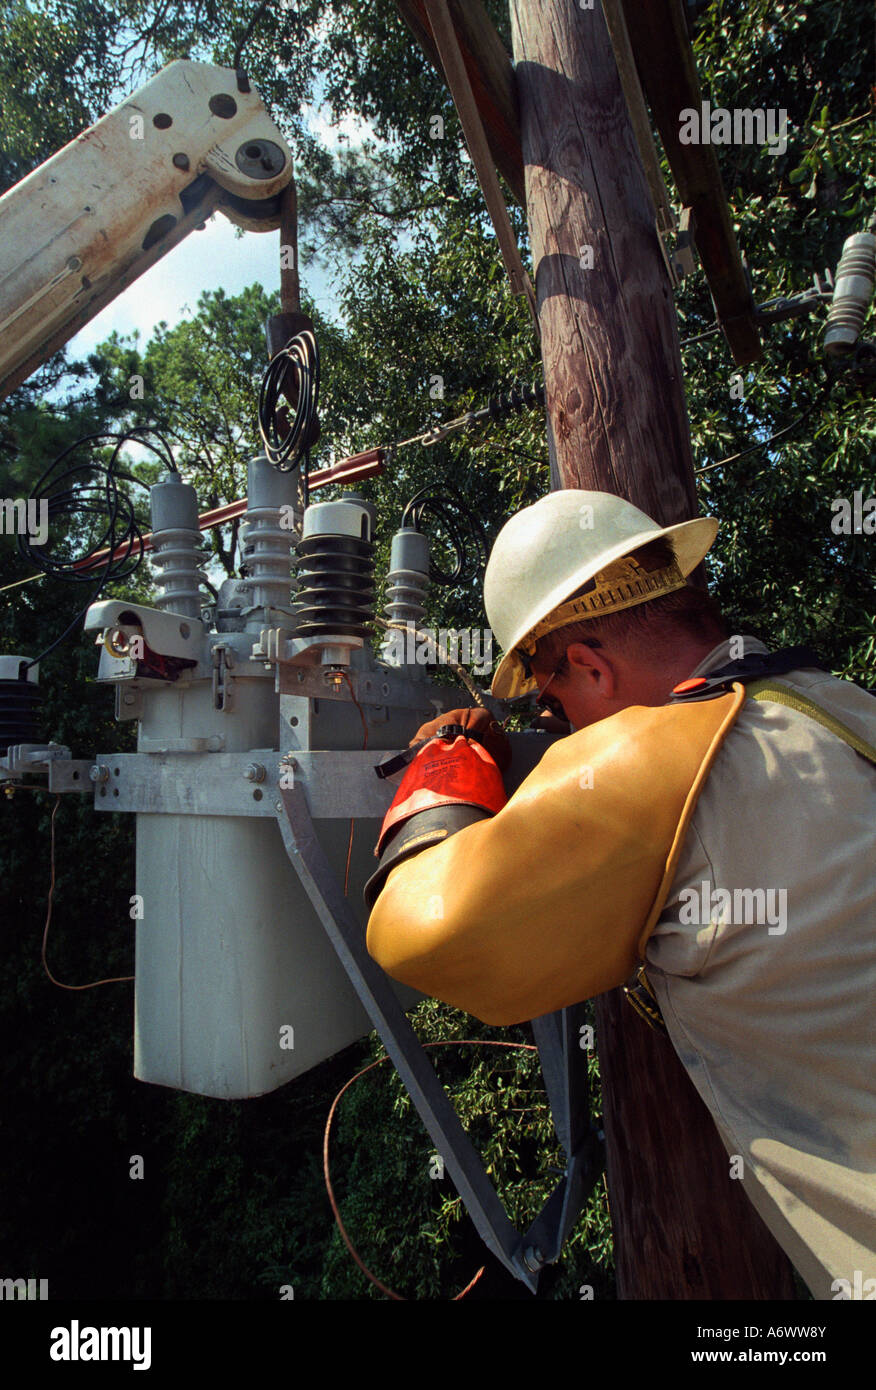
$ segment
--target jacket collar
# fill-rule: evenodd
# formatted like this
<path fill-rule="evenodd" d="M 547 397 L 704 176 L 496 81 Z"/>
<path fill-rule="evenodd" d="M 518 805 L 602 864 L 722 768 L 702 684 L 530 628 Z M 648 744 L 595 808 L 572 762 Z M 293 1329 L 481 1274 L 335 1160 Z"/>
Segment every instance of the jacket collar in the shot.
<path fill-rule="evenodd" d="M 730 662 L 744 656 L 759 653 L 767 653 L 770 649 L 757 639 L 749 635 L 738 634 L 727 639 L 714 648 L 690 674 L 690 678 L 708 675 L 711 671 L 719 669 Z"/>

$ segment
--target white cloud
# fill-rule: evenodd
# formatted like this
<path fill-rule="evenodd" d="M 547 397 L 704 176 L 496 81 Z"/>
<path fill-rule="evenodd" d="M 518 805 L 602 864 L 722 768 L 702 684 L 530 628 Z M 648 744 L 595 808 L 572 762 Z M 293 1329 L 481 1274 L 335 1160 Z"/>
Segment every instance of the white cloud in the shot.
<path fill-rule="evenodd" d="M 336 150 L 343 142 L 355 148 L 359 148 L 368 143 L 381 144 L 370 121 L 351 113 L 345 115 L 337 122 L 332 122 L 324 108 L 308 105 L 302 109 L 308 128 L 320 142 L 328 148 Z"/>

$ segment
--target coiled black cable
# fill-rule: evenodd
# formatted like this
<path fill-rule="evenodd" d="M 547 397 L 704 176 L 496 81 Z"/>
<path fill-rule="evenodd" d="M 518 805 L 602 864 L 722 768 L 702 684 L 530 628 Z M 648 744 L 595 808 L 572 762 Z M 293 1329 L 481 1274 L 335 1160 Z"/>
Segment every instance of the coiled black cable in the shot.
<path fill-rule="evenodd" d="M 308 441 L 311 437 L 319 404 L 320 363 L 318 347 L 314 333 L 306 328 L 293 337 L 271 360 L 262 380 L 258 403 L 258 427 L 267 458 L 280 471 L 291 472 L 303 457 L 306 489 L 306 475 L 309 465 Z M 292 420 L 287 432 L 283 435 L 277 427 L 276 413 L 281 407 L 281 396 L 295 400 Z"/>
<path fill-rule="evenodd" d="M 401 527 L 422 531 L 425 518 L 432 517 L 449 542 L 455 554 L 455 564 L 451 570 L 445 570 L 430 557 L 430 578 L 438 584 L 447 585 L 467 582 L 478 578 L 486 563 L 487 553 L 486 535 L 481 521 L 456 489 L 443 485 L 420 489 L 409 501 L 402 514 Z"/>
<path fill-rule="evenodd" d="M 91 542 L 88 551 L 78 554 L 52 555 L 47 544 L 40 545 L 28 534 L 18 534 L 19 553 L 44 574 L 70 582 L 94 585 L 87 602 L 62 633 L 37 657 L 27 663 L 24 670 L 39 663 L 71 633 L 106 586 L 129 577 L 140 565 L 143 554 L 143 540 L 131 498 L 117 486 L 120 480 L 147 486 L 137 476 L 119 471 L 120 454 L 125 444 L 133 441 L 152 451 L 171 472 L 178 472 L 172 452 L 164 437 L 151 427 L 137 427 L 127 432 L 100 432 L 85 436 L 65 448 L 42 474 L 29 499 L 41 513 L 41 503 L 46 502 L 50 537 L 52 520 L 65 515 L 105 519 L 106 523 L 100 538 Z M 115 440 L 109 461 L 105 464 L 92 458 L 57 472 L 68 458 L 86 445 L 105 445 Z M 89 559 L 104 549 L 108 554 L 98 564 L 89 566 Z M 142 436 L 152 434 L 159 440 L 157 446 Z"/>

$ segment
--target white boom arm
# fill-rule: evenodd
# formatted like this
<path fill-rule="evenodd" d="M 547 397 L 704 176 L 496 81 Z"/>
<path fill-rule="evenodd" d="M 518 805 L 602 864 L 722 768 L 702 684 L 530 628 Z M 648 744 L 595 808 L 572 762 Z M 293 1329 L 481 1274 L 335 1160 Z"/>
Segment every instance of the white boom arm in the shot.
<path fill-rule="evenodd" d="M 291 152 L 242 72 L 181 60 L 171 63 L 135 93 L 0 197 L 0 399 L 4 398 L 117 295 L 218 208 L 235 223 L 250 230 L 273 230 L 279 226 L 279 194 L 292 178 Z"/>

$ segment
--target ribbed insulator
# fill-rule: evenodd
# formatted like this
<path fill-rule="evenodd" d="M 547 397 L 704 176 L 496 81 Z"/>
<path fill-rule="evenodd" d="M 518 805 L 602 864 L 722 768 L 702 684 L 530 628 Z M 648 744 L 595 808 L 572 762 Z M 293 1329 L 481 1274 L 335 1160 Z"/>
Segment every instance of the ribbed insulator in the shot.
<path fill-rule="evenodd" d="M 199 546 L 200 532 L 181 528 L 170 528 L 153 533 L 153 562 L 160 570 L 158 581 L 161 590 L 155 605 L 162 610 L 197 618 L 201 615 L 202 601 L 200 595 L 202 576 L 200 566 L 202 552 Z"/>
<path fill-rule="evenodd" d="M 42 742 L 38 725 L 39 707 L 43 692 L 35 682 L 16 679 L 2 679 L 0 683 L 0 756 L 5 755 L 10 746 L 26 743 L 38 744 Z"/>
<path fill-rule="evenodd" d="M 826 325 L 825 350 L 828 354 L 839 354 L 851 351 L 858 339 L 873 293 L 876 276 L 876 235 L 866 232 L 853 235 L 846 240 L 836 273 L 833 300 Z"/>
<path fill-rule="evenodd" d="M 248 510 L 245 517 L 247 528 L 244 540 L 243 551 L 248 572 L 247 586 L 251 607 L 290 610 L 292 581 L 291 576 L 291 549 L 296 533 L 279 525 L 280 513 L 276 507 L 253 507 Z"/>
<path fill-rule="evenodd" d="M 413 528 L 401 528 L 395 535 L 392 542 L 384 612 L 386 621 L 394 625 L 386 634 L 381 645 L 381 660 L 393 665 L 405 664 L 399 657 L 399 624 L 409 633 L 412 628 L 421 626 L 425 615 L 424 600 L 429 585 L 429 545 L 427 536 Z M 416 648 L 416 639 L 413 635 L 406 640 L 405 653 Z"/>
<path fill-rule="evenodd" d="M 299 584 L 296 635 L 300 637 L 348 636 L 365 637 L 373 615 L 373 543 L 349 536 L 322 534 L 303 540 L 296 549 L 299 557 L 298 580 Z"/>
<path fill-rule="evenodd" d="M 386 620 L 397 630 L 399 626 L 409 629 L 422 626 L 425 615 L 424 599 L 428 588 L 428 577 L 416 571 L 404 570 L 393 570 L 388 574 L 384 612 Z M 381 647 L 381 657 L 387 656 L 393 649 L 394 644 L 391 634 L 387 633 Z"/>

